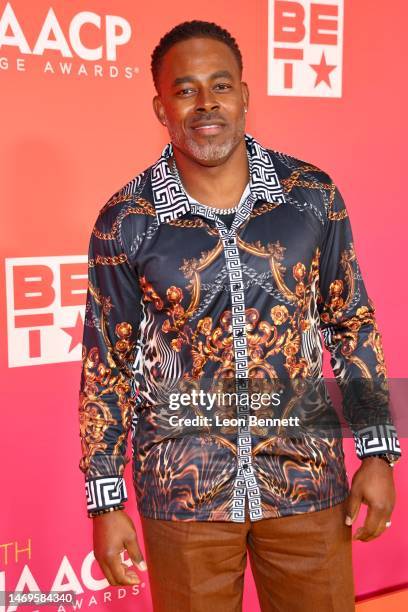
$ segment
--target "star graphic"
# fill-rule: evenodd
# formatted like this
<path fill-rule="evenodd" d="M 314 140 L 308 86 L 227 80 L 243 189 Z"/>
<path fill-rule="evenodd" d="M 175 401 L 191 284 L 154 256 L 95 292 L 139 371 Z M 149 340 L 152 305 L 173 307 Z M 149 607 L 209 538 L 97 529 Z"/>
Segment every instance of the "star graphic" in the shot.
<path fill-rule="evenodd" d="M 82 317 L 79 311 L 74 326 L 61 328 L 64 331 L 71 336 L 71 341 L 68 353 L 71 352 L 77 345 L 82 343 L 83 325 Z"/>
<path fill-rule="evenodd" d="M 331 87 L 330 77 L 330 73 L 338 66 L 334 65 L 327 65 L 326 60 L 323 50 L 322 54 L 321 59 L 319 64 L 309 64 L 316 72 L 316 80 L 314 86 L 315 87 L 322 81 L 326 82 L 329 87 Z"/>

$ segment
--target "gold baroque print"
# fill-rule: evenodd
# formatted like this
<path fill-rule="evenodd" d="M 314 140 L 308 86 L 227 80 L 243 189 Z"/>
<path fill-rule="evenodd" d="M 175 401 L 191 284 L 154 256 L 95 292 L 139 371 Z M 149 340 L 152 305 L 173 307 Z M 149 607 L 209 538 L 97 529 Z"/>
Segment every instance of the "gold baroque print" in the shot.
<path fill-rule="evenodd" d="M 194 220 L 186 219 L 175 219 L 168 221 L 168 224 L 172 226 L 187 228 L 202 228 L 206 230 L 208 234 L 214 236 L 219 237 L 219 234 L 217 228 L 210 225 L 202 218 L 195 218 Z"/>
<path fill-rule="evenodd" d="M 356 261 L 356 256 L 353 244 L 350 244 L 350 248 L 345 250 L 341 253 L 340 264 L 344 271 L 344 279 L 336 279 L 332 281 L 329 287 L 329 300 L 322 306 L 323 310 L 321 317 L 324 323 L 330 323 L 334 324 L 344 316 L 344 311 L 348 309 L 355 292 L 355 283 L 354 278 L 353 265 Z M 323 301 L 320 294 L 319 301 Z M 352 328 L 353 323 L 349 324 Z M 346 290 L 346 295 L 343 294 Z"/>
<path fill-rule="evenodd" d="M 250 217 L 251 218 L 265 214 L 272 210 L 273 210 L 279 206 L 280 204 L 269 202 L 265 202 L 258 206 L 253 208 L 251 212 Z"/>
<path fill-rule="evenodd" d="M 132 325 L 127 322 L 118 323 L 115 328 L 115 334 L 119 339 L 113 347 L 108 334 L 107 321 L 112 308 L 112 302 L 110 296 L 105 296 L 88 281 L 88 288 L 91 295 L 97 304 L 101 307 L 100 314 L 100 327 L 107 350 L 107 360 L 110 368 L 114 368 L 118 365 L 113 358 L 112 354 L 114 350 L 119 362 L 119 366 L 125 369 L 126 374 L 129 376 L 131 373 L 128 362 L 132 360 L 132 354 L 134 349 L 135 343 L 130 340 L 132 333 Z"/>
<path fill-rule="evenodd" d="M 97 255 L 95 259 L 91 258 L 88 261 L 88 265 L 90 268 L 94 267 L 98 264 L 105 265 L 119 265 L 128 261 L 127 255 L 125 253 L 121 253 L 121 254 L 113 256 L 105 256 Z"/>
<path fill-rule="evenodd" d="M 79 406 L 80 432 L 82 451 L 80 467 L 84 472 L 89 469 L 92 459 L 95 454 L 106 450 L 107 445 L 104 441 L 106 431 L 109 427 L 117 425 L 118 421 L 113 415 L 105 398 L 115 394 L 120 414 L 120 419 L 123 432 L 117 439 L 110 454 L 118 456 L 121 454 L 121 448 L 131 424 L 135 401 L 130 395 L 130 384 L 118 365 L 112 357 L 111 350 L 107 351 L 107 364 L 101 361 L 98 347 L 92 347 L 88 352 L 83 345 L 82 358 L 83 381 Z M 123 363 L 130 358 L 133 353 L 133 344 L 129 340 L 132 333 L 132 326 L 125 321 L 115 326 L 115 334 L 118 339 L 113 347 L 119 357 L 119 362 Z"/>
<path fill-rule="evenodd" d="M 320 172 L 319 168 L 312 165 L 303 165 L 293 171 L 289 177 L 281 180 L 285 192 L 289 193 L 295 187 L 302 187 L 308 189 L 322 189 L 329 192 L 329 199 L 328 216 L 329 220 L 338 221 L 347 217 L 348 215 L 346 208 L 336 212 L 333 209 L 336 190 L 336 185 L 333 183 L 326 183 L 315 180 L 311 181 L 299 178 L 304 172 L 315 171 Z"/>
<path fill-rule="evenodd" d="M 294 307 L 290 313 L 286 305 L 276 305 L 270 309 L 270 321 L 260 319 L 259 311 L 255 308 L 249 308 L 245 310 L 248 344 L 249 366 L 249 376 L 276 380 L 277 374 L 274 368 L 268 361 L 269 357 L 280 354 L 291 379 L 297 376 L 305 377 L 308 373 L 308 365 L 305 359 L 300 356 L 301 344 L 301 332 L 308 330 L 309 323 L 306 317 L 311 284 L 316 277 L 319 253 L 317 249 L 307 277 L 305 264 L 299 262 L 292 267 L 292 275 L 296 283 L 294 292 L 290 293 Z M 184 293 L 182 288 L 172 285 L 166 291 L 166 301 L 160 297 L 146 277 L 142 277 L 141 284 L 144 299 L 153 303 L 156 309 L 164 311 L 169 317 L 163 322 L 161 330 L 166 334 L 173 333 L 177 336 L 170 341 L 171 348 L 179 353 L 184 345 L 189 346 L 192 354 L 192 371 L 185 376 L 197 380 L 203 376 L 205 365 L 210 362 L 220 364 L 214 380 L 235 376 L 231 310 L 225 310 L 220 317 L 219 324 L 214 326 L 212 317 L 208 316 L 201 318 L 193 330 L 188 324 L 193 308 L 185 309 L 182 304 Z M 200 272 L 214 259 L 217 249 L 203 253 L 199 260 L 184 261 L 183 271 L 187 278 L 195 278 L 195 283 L 189 286 L 193 295 L 192 304 L 197 303 L 200 283 Z M 276 243 L 265 248 L 258 244 L 256 248 L 266 256 L 270 256 L 271 252 L 282 259 L 283 247 Z M 277 265 L 281 274 L 286 269 Z"/>
<path fill-rule="evenodd" d="M 124 218 L 131 214 L 156 216 L 156 213 L 154 207 L 150 202 L 142 198 L 138 198 L 135 200 L 127 195 L 122 201 L 134 202 L 137 206 L 133 207 L 129 206 L 116 218 L 111 227 L 110 231 L 106 232 L 101 232 L 94 226 L 92 234 L 101 240 L 114 240 L 116 237 L 120 226 Z"/>

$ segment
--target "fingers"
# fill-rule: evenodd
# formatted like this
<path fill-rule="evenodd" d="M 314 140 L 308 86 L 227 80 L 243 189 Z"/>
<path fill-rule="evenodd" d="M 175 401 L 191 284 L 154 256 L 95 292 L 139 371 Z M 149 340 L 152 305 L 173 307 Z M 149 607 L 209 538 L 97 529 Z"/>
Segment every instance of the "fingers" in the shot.
<path fill-rule="evenodd" d="M 126 548 L 128 552 L 129 557 L 139 570 L 143 571 L 147 571 L 147 566 L 139 547 L 137 539 L 133 538 L 125 543 Z"/>
<path fill-rule="evenodd" d="M 140 580 L 137 574 L 133 571 L 129 570 L 128 566 L 121 561 L 120 553 L 116 553 L 115 555 L 111 555 L 106 559 L 104 564 L 102 567 L 106 577 L 111 585 L 117 586 L 121 585 L 126 586 L 126 585 L 139 584 Z"/>
<path fill-rule="evenodd" d="M 104 575 L 108 581 L 110 585 L 117 586 L 118 586 L 107 564 L 102 562 L 98 562 Z"/>
<path fill-rule="evenodd" d="M 362 495 L 354 490 L 352 488 L 348 499 L 346 515 L 345 524 L 351 526 L 354 522 L 359 512 L 362 501 Z"/>
<path fill-rule="evenodd" d="M 114 554 L 112 553 L 102 562 L 100 562 L 101 568 L 109 583 L 114 586 L 124 585 L 139 584 L 140 580 L 139 576 L 124 563 L 123 564 L 119 553 Z M 127 551 L 130 559 L 140 571 L 147 571 L 147 566 L 144 560 L 136 538 L 133 538 L 124 543 L 125 548 L 122 549 Z"/>
<path fill-rule="evenodd" d="M 353 536 L 352 540 L 360 540 L 366 542 L 373 540 L 386 530 L 386 522 L 390 520 L 391 513 L 385 505 L 372 504 L 368 506 L 366 518 L 363 526 L 358 528 Z"/>

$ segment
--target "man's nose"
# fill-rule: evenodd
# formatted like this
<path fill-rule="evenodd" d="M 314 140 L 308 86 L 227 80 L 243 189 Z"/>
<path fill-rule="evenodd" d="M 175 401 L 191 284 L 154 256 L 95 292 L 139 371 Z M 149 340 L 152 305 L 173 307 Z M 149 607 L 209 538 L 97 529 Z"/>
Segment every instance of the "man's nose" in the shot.
<path fill-rule="evenodd" d="M 199 92 L 196 101 L 196 110 L 202 110 L 206 111 L 215 109 L 220 107 L 216 97 L 212 91 L 202 88 Z"/>

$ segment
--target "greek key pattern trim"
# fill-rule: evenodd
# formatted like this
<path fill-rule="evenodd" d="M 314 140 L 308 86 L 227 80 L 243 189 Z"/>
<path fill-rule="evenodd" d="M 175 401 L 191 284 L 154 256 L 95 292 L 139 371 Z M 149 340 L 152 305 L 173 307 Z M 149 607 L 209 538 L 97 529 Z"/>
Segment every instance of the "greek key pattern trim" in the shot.
<path fill-rule="evenodd" d="M 165 223 L 177 219 L 190 211 L 192 206 L 183 188 L 175 178 L 168 162 L 173 153 L 173 147 L 171 142 L 165 146 L 159 159 L 152 167 L 151 176 L 152 189 L 157 218 L 160 223 Z M 256 201 L 258 199 L 276 204 L 276 205 L 285 203 L 285 196 L 271 157 L 266 149 L 249 134 L 245 134 L 245 139 L 250 167 L 251 178 L 250 183 L 250 190 Z M 206 215 L 206 207 L 199 205 L 203 210 L 199 213 L 210 219 L 215 219 L 217 213 L 210 209 L 211 216 Z"/>
<path fill-rule="evenodd" d="M 125 481 L 122 476 L 112 476 L 110 477 L 103 477 L 87 480 L 85 483 L 85 488 L 88 511 L 99 510 L 120 504 L 122 502 L 127 500 L 127 494 Z"/>
<path fill-rule="evenodd" d="M 353 433 L 355 444 L 356 454 L 361 459 L 373 454 L 390 452 L 391 453 L 400 455 L 401 453 L 400 445 L 395 426 L 391 424 L 385 424 L 383 425 L 371 425 L 360 429 Z"/>

